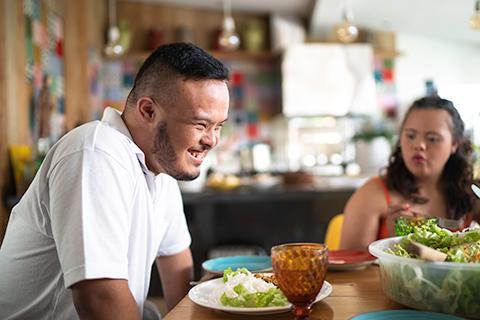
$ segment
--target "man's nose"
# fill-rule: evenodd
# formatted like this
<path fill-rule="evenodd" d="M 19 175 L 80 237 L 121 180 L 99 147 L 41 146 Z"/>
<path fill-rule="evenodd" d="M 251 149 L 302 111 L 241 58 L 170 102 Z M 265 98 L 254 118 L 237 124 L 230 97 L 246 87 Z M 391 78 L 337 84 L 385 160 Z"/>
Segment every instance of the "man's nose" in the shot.
<path fill-rule="evenodd" d="M 204 146 L 206 146 L 210 149 L 211 149 L 217 145 L 218 141 L 218 135 L 214 129 L 210 129 L 212 130 L 207 130 L 202 137 L 201 142 Z"/>

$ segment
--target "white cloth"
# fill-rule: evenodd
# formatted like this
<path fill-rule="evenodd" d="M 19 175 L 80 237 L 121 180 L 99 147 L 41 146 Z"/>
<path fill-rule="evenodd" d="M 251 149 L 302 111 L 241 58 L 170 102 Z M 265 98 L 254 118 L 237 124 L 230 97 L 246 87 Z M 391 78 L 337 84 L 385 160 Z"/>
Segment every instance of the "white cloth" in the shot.
<path fill-rule="evenodd" d="M 186 222 L 179 188 L 176 181 L 170 176 L 163 174 L 156 176 L 146 168 L 143 152 L 134 143 L 118 111 L 107 107 L 102 120 L 91 122 L 69 132 L 50 150 L 29 189 L 12 211 L 6 234 L 0 252 L 0 319 L 77 319 L 69 287 L 73 284 L 86 279 L 108 278 L 128 279 L 130 289 L 141 312 L 148 292 L 151 268 L 156 256 L 175 254 L 187 248 L 191 241 Z"/>

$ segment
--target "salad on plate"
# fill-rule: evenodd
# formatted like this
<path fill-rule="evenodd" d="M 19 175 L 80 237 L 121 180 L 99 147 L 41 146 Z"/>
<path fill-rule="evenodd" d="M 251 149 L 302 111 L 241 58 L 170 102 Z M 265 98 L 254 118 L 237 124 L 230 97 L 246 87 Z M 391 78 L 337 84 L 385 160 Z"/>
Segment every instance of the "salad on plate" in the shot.
<path fill-rule="evenodd" d="M 292 306 L 276 284 L 275 274 L 271 273 L 251 273 L 247 268 L 237 268 L 235 271 L 228 267 L 224 272 L 223 277 L 205 281 L 191 288 L 187 296 L 195 303 L 201 306 L 213 309 L 237 314 L 250 315 L 262 315 L 282 313 L 290 311 Z M 317 302 L 329 296 L 332 291 L 332 286 L 325 280 L 322 287 L 314 302 Z"/>
<path fill-rule="evenodd" d="M 225 285 L 220 295 L 219 299 L 222 305 L 233 307 L 243 307 L 250 308 L 282 306 L 287 306 L 289 303 L 284 295 L 278 287 L 273 282 L 273 277 L 269 278 L 261 275 L 255 275 L 245 268 L 240 268 L 235 271 L 228 267 L 224 272 L 223 281 Z"/>

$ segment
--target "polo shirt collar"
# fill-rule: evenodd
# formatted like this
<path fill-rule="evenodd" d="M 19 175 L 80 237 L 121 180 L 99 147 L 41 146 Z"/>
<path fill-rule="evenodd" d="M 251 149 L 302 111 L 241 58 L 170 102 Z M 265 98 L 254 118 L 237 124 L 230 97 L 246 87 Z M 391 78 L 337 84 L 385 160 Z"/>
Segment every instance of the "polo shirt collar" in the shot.
<path fill-rule="evenodd" d="M 118 131 L 127 137 L 129 142 L 131 144 L 144 173 L 147 175 L 156 176 L 148 168 L 146 165 L 144 152 L 136 145 L 125 123 L 121 117 L 121 113 L 117 109 L 110 107 L 106 107 L 103 114 L 101 121 L 107 123 L 111 127 Z"/>

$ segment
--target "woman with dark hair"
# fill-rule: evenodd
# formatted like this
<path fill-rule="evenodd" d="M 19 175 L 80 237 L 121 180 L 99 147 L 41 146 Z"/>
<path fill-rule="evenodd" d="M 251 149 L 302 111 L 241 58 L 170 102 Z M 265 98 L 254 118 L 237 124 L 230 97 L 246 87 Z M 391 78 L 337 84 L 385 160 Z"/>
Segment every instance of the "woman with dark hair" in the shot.
<path fill-rule="evenodd" d="M 354 193 L 347 203 L 344 211 L 345 217 L 342 230 L 341 249 L 364 249 L 374 240 L 393 236 L 393 221 L 400 216 L 430 216 L 457 220 L 460 228 L 468 227 L 476 217 L 476 200 L 470 189 L 473 179 L 473 173 L 471 157 L 472 149 L 470 140 L 464 135 L 464 124 L 452 102 L 435 96 L 417 99 L 408 110 L 401 125 L 399 140 L 390 157 L 388 165 L 384 174 L 372 178 Z"/>

